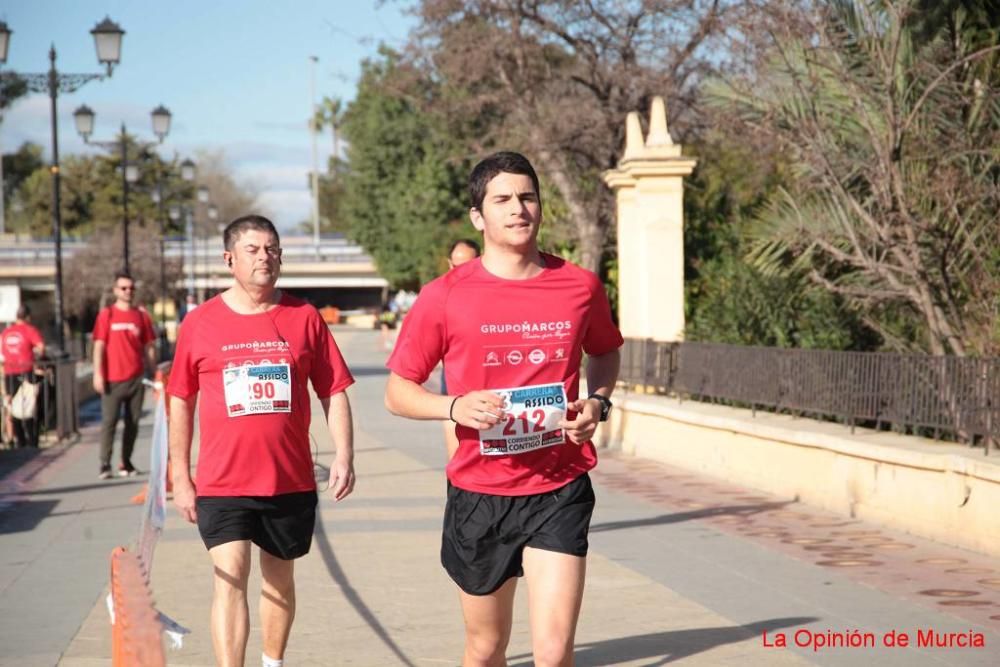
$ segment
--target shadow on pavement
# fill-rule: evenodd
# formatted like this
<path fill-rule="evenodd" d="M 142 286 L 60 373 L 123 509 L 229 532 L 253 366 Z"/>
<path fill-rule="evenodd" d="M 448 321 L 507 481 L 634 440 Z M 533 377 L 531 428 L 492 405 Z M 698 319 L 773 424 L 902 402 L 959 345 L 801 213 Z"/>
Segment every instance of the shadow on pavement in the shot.
<path fill-rule="evenodd" d="M 643 667 L 663 665 L 727 644 L 740 642 L 778 629 L 801 626 L 820 620 L 815 617 L 791 617 L 771 619 L 746 625 L 671 631 L 633 636 L 588 643 L 577 644 L 575 651 L 575 664 L 579 667 L 597 667 L 614 665 L 629 661 L 654 659 Z M 520 655 L 512 658 L 511 667 L 529 667 L 534 664 L 530 656 Z"/>
<path fill-rule="evenodd" d="M 31 447 L 23 447 L 25 448 L 4 449 L 0 450 L 0 479 L 4 478 L 11 472 L 40 455 L 43 449 Z"/>
<path fill-rule="evenodd" d="M 27 500 L 25 501 L 17 501 L 14 505 L 0 514 L 0 534 L 8 534 L 22 532 L 29 532 L 35 529 L 41 521 L 48 517 L 59 502 L 58 500 Z"/>
<path fill-rule="evenodd" d="M 111 486 L 120 487 L 125 487 L 140 484 L 146 484 L 147 480 L 143 477 L 124 478 L 97 481 L 92 484 L 86 484 L 58 487 L 48 487 L 32 490 L 18 491 L 17 495 L 22 496 L 63 494 L 86 491 L 98 488 L 103 488 Z"/>
<path fill-rule="evenodd" d="M 602 532 L 648 526 L 663 525 L 707 518 L 730 515 L 737 516 L 751 516 L 763 512 L 781 509 L 798 501 L 793 500 L 751 505 L 727 506 L 701 509 L 687 512 L 681 512 L 642 519 L 601 523 L 591 526 L 590 533 Z"/>
<path fill-rule="evenodd" d="M 383 366 L 353 366 L 349 368 L 351 373 L 355 378 L 361 377 L 376 376 L 388 376 L 389 370 Z"/>
<path fill-rule="evenodd" d="M 327 538 L 321 515 L 317 511 L 315 526 L 314 544 L 319 550 L 325 565 L 332 579 L 341 587 L 344 597 L 379 639 L 397 658 L 400 664 L 410 667 L 416 667 L 416 663 L 407 656 L 391 637 L 386 629 L 379 621 L 375 614 L 366 604 L 357 590 L 353 588 L 346 574 L 341 567 Z"/>

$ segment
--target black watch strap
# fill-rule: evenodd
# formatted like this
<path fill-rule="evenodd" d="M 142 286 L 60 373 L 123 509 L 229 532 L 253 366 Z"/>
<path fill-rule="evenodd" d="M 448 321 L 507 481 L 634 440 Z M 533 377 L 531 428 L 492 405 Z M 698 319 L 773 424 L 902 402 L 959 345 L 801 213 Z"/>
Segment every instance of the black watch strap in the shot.
<path fill-rule="evenodd" d="M 593 399 L 598 401 L 601 406 L 601 411 L 599 421 L 603 422 L 607 421 L 611 409 L 613 404 L 608 398 L 596 393 L 593 393 L 588 396 L 588 400 Z"/>

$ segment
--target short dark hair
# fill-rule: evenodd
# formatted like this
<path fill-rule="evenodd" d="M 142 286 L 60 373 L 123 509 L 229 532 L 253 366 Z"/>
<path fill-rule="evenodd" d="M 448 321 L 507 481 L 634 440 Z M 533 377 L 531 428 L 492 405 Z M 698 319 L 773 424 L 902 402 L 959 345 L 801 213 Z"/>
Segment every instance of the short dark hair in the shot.
<path fill-rule="evenodd" d="M 236 242 L 241 235 L 247 231 L 252 230 L 271 233 L 280 245 L 280 237 L 274 225 L 270 220 L 263 216 L 255 214 L 249 214 L 235 219 L 227 225 L 223 233 L 224 247 L 226 251 L 232 252 Z"/>
<path fill-rule="evenodd" d="M 474 251 L 476 257 L 480 256 L 481 252 L 479 244 L 475 240 L 469 239 L 459 239 L 452 244 L 448 252 L 449 259 L 457 247 L 465 245 Z"/>
<path fill-rule="evenodd" d="M 128 271 L 124 270 L 120 270 L 115 273 L 114 278 L 114 283 L 121 279 L 127 279 L 135 283 L 135 279 L 133 277 Z"/>
<path fill-rule="evenodd" d="M 484 159 L 475 166 L 470 175 L 469 184 L 470 203 L 472 208 L 481 210 L 488 183 L 500 173 L 509 173 L 530 176 L 540 203 L 541 194 L 538 177 L 530 162 L 522 155 L 516 152 L 502 151 L 493 154 Z"/>
<path fill-rule="evenodd" d="M 16 312 L 16 319 L 23 320 L 30 316 L 31 312 L 30 308 L 25 304 L 21 304 L 18 308 Z"/>

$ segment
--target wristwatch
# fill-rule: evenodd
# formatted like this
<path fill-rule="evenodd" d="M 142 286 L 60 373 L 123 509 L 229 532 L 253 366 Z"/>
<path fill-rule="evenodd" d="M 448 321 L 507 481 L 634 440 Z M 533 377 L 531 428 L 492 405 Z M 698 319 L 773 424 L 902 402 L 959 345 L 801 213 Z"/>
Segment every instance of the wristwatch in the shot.
<path fill-rule="evenodd" d="M 588 396 L 588 400 L 592 399 L 596 400 L 600 403 L 601 409 L 599 421 L 603 422 L 607 421 L 611 409 L 613 405 L 609 399 L 597 393 L 593 393 Z"/>

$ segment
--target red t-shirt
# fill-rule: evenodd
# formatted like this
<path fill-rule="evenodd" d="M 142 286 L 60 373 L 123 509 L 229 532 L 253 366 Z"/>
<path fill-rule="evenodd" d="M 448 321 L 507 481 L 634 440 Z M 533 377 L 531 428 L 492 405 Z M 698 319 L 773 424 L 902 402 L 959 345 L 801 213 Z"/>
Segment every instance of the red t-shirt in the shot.
<path fill-rule="evenodd" d="M 271 496 L 316 489 L 309 437 L 311 411 L 307 380 L 321 399 L 342 391 L 354 382 L 330 331 L 314 306 L 284 293 L 279 304 L 267 312 L 245 315 L 237 314 L 218 295 L 189 313 L 180 329 L 167 393 L 184 399 L 200 392 L 198 407 L 200 435 L 196 482 L 198 496 Z"/>
<path fill-rule="evenodd" d="M 508 280 L 490 274 L 478 259 L 465 263 L 426 285 L 406 317 L 388 367 L 399 376 L 422 385 L 443 358 L 447 386 L 452 396 L 485 389 L 507 389 L 562 382 L 568 402 L 578 397 L 582 353 L 597 356 L 616 350 L 624 342 L 612 319 L 609 303 L 600 280 L 592 273 L 552 255 L 542 255 L 547 267 L 538 275 L 528 280 Z M 560 436 L 559 444 L 516 454 L 486 455 L 480 453 L 480 432 L 460 425 L 455 428 L 461 445 L 445 471 L 452 484 L 468 491 L 509 496 L 543 493 L 567 484 L 596 465 L 596 452 L 590 441 L 579 447 Z"/>
<path fill-rule="evenodd" d="M 4 374 L 11 375 L 26 373 L 32 370 L 34 363 L 34 348 L 44 345 L 43 340 L 38 330 L 32 325 L 23 322 L 13 324 L 4 330 L 0 337 L 0 354 L 2 354 Z"/>
<path fill-rule="evenodd" d="M 92 336 L 94 341 L 103 341 L 105 344 L 103 376 L 107 382 L 121 382 L 130 380 L 143 374 L 145 368 L 144 355 L 146 346 L 156 340 L 151 318 L 144 308 L 131 308 L 124 310 L 112 305 L 101 310 L 96 319 Z"/>

